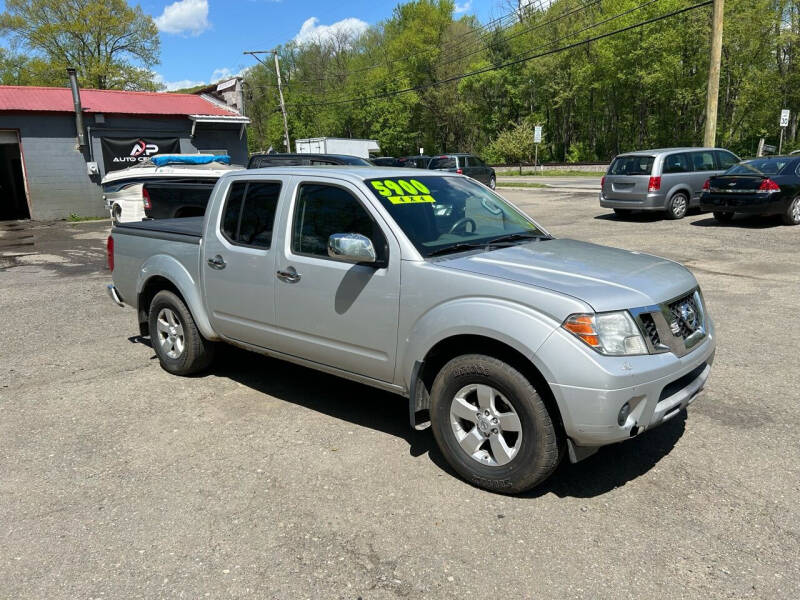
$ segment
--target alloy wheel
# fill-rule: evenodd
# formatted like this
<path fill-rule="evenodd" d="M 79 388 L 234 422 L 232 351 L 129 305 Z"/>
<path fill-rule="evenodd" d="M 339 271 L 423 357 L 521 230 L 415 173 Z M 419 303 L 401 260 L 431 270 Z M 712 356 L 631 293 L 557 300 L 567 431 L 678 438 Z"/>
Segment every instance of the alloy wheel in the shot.
<path fill-rule="evenodd" d="M 162 308 L 157 317 L 157 336 L 159 345 L 166 356 L 172 359 L 177 359 L 183 354 L 185 347 L 185 341 L 183 327 L 175 312 L 169 308 Z"/>
<path fill-rule="evenodd" d="M 501 466 L 510 462 L 518 453 L 521 447 L 523 436 L 520 418 L 511 403 L 495 388 L 484 384 L 470 384 L 460 389 L 451 400 L 450 413 L 450 424 L 454 435 L 462 451 L 479 463 L 491 466 Z"/>

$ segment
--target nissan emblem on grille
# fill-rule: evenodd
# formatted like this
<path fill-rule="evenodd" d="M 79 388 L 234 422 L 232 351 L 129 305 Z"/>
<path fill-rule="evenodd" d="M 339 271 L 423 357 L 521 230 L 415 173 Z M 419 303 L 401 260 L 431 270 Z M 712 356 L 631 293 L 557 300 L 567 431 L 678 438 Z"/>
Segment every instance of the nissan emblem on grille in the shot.
<path fill-rule="evenodd" d="M 681 318 L 686 326 L 693 332 L 697 329 L 697 314 L 694 308 L 689 301 L 685 301 L 680 307 L 680 312 Z"/>

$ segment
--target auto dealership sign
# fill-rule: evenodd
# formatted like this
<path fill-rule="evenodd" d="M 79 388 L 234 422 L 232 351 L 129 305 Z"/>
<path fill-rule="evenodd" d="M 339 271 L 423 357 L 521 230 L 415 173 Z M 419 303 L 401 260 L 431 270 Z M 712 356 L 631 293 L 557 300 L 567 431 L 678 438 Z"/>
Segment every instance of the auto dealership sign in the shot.
<path fill-rule="evenodd" d="M 104 164 L 106 173 L 132 166 L 157 154 L 174 153 L 180 153 L 180 143 L 178 138 L 116 138 L 102 137 L 101 142 Z"/>

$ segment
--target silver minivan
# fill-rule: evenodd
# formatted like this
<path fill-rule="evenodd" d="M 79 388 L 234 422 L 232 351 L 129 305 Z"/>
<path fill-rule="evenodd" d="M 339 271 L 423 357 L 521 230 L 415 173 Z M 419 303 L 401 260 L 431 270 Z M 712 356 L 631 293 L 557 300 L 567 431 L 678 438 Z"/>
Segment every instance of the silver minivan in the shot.
<path fill-rule="evenodd" d="M 685 147 L 645 150 L 618 155 L 612 162 L 606 174 L 601 180 L 600 207 L 613 208 L 616 214 L 627 214 L 635 210 L 664 211 L 669 219 L 679 219 L 685 216 L 689 208 L 698 206 L 704 183 L 710 177 L 721 173 L 740 161 L 738 157 L 726 149 Z"/>

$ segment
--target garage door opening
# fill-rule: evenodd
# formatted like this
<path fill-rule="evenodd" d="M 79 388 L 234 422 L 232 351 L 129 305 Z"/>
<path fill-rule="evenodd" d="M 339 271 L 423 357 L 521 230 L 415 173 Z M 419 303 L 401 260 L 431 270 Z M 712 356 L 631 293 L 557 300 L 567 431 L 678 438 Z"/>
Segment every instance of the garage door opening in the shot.
<path fill-rule="evenodd" d="M 0 220 L 8 220 L 29 219 L 30 215 L 25 188 L 22 159 L 16 131 L 0 131 Z"/>

